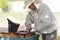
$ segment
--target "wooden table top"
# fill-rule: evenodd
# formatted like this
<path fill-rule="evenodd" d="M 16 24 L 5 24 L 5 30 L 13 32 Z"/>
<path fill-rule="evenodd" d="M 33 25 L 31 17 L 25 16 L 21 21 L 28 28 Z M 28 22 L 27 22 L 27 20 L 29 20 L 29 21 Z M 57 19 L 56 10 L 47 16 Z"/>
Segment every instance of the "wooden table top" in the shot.
<path fill-rule="evenodd" d="M 30 32 L 26 34 L 14 33 L 0 33 L 0 37 L 4 37 L 15 38 L 23 38 L 30 37 L 34 35 L 34 33 Z"/>

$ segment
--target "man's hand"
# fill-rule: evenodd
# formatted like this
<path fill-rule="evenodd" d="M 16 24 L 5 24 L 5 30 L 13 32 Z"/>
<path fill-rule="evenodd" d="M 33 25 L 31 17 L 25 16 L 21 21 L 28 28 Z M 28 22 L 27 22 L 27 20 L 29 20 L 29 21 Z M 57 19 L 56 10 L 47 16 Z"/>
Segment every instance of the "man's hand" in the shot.
<path fill-rule="evenodd" d="M 34 22 L 31 26 L 31 28 L 30 32 L 36 32 L 36 28 Z"/>

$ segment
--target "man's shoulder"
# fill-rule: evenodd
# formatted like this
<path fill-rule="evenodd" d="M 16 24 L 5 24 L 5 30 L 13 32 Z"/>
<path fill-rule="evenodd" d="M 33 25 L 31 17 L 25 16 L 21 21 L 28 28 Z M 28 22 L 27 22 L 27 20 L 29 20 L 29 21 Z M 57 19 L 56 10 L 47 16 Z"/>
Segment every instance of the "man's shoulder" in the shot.
<path fill-rule="evenodd" d="M 48 5 L 43 3 L 41 3 L 41 6 L 44 7 L 48 7 Z"/>
<path fill-rule="evenodd" d="M 49 6 L 43 3 L 41 4 L 41 8 L 46 9 L 50 9 Z"/>

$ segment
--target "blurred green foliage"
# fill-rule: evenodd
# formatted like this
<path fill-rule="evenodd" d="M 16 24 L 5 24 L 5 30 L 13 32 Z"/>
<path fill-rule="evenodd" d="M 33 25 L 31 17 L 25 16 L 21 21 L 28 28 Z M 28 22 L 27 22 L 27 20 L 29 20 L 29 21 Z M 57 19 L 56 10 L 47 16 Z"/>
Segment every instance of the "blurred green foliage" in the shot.
<path fill-rule="evenodd" d="M 0 0 L 0 8 L 5 9 L 7 9 L 8 5 L 7 3 L 9 2 L 6 0 Z"/>

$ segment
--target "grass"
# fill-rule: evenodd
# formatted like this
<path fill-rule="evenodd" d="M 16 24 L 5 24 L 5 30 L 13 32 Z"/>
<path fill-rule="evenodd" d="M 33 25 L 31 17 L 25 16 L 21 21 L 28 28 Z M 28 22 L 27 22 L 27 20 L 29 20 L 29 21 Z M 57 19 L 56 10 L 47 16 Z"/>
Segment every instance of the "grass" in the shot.
<path fill-rule="evenodd" d="M 8 12 L 4 13 L 0 13 L 0 23 L 7 20 L 5 19 L 8 17 L 12 17 L 20 21 L 20 22 L 23 21 L 24 21 L 24 20 L 26 16 L 27 15 L 22 12 L 19 13 L 13 12 L 10 13 Z"/>
<path fill-rule="evenodd" d="M 60 40 L 60 36 L 57 36 L 57 40 Z"/>

